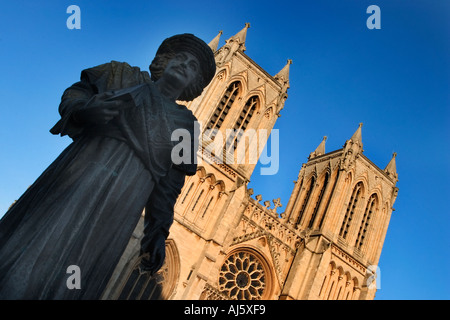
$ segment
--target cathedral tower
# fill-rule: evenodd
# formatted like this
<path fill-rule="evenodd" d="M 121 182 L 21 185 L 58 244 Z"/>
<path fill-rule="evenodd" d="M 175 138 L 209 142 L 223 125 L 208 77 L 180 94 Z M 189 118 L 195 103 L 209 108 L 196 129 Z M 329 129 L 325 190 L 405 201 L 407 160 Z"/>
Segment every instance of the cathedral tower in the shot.
<path fill-rule="evenodd" d="M 377 287 L 371 282 L 376 276 L 377 267 L 387 229 L 397 194 L 397 176 L 395 164 L 395 155 L 384 170 L 379 169 L 363 153 L 361 123 L 353 136 L 345 142 L 343 148 L 329 153 L 325 153 L 325 138 L 315 151 L 311 153 L 306 164 L 302 166 L 283 217 L 285 223 L 299 230 L 303 230 L 305 237 L 297 250 L 293 265 L 280 298 L 293 299 L 373 299 Z"/>
<path fill-rule="evenodd" d="M 215 165 L 226 164 L 222 168 L 233 171 L 239 181 L 248 182 L 273 127 L 287 98 L 287 91 L 289 87 L 289 67 L 292 62 L 290 59 L 277 75 L 271 76 L 244 53 L 246 36 L 250 24 L 246 23 L 244 28 L 235 35 L 225 40 L 225 44 L 217 50 L 222 31 L 211 41 L 209 45 L 215 53 L 217 67 L 216 76 L 205 90 L 201 97 L 187 104 L 201 124 L 202 132 L 201 151 L 203 155 L 202 159 Z"/>

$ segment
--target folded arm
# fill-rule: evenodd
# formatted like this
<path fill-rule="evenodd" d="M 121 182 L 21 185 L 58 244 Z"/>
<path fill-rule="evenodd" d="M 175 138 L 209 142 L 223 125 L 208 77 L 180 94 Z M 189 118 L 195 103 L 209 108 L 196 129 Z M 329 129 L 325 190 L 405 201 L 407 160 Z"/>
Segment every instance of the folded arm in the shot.
<path fill-rule="evenodd" d="M 68 135 L 73 138 L 81 134 L 85 127 L 105 124 L 118 115 L 122 103 L 119 101 L 108 101 L 114 94 L 115 92 L 101 91 L 105 89 L 104 82 L 112 76 L 113 70 L 111 64 L 105 64 L 89 69 L 83 70 L 81 76 L 81 80 L 65 90 L 62 96 L 59 111 L 62 119 L 49 131 L 54 134 Z M 98 86 L 104 88 L 99 90 Z"/>
<path fill-rule="evenodd" d="M 59 106 L 59 112 L 61 116 L 61 120 L 50 130 L 51 133 L 56 134 L 61 134 L 61 136 L 68 135 L 72 138 L 82 133 L 83 129 L 83 126 L 75 120 L 74 114 L 79 110 L 81 110 L 92 97 L 97 94 L 95 86 L 91 85 L 87 80 L 82 79 L 82 80 L 74 84 L 65 90 L 62 96 L 60 105 Z"/>

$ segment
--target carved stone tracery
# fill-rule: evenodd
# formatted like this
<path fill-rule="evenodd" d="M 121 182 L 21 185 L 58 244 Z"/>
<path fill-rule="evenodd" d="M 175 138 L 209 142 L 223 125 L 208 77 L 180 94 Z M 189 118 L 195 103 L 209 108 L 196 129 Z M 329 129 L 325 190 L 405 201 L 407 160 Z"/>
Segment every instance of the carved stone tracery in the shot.
<path fill-rule="evenodd" d="M 220 269 L 219 278 L 219 291 L 230 299 L 243 300 L 259 300 L 263 298 L 266 288 L 267 271 L 262 262 L 261 259 L 251 252 L 247 251 L 238 251 L 228 257 Z"/>

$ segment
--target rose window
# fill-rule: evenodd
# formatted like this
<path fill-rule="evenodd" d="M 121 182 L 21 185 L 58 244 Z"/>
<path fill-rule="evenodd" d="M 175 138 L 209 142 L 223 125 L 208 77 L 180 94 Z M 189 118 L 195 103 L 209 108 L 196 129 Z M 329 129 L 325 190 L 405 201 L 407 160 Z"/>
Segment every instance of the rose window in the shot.
<path fill-rule="evenodd" d="M 238 252 L 228 257 L 228 258 L 222 266 L 219 275 L 219 290 L 231 299 L 244 300 L 256 300 L 261 299 L 266 287 L 265 281 L 266 277 L 266 273 L 262 263 L 255 255 L 249 252 Z"/>

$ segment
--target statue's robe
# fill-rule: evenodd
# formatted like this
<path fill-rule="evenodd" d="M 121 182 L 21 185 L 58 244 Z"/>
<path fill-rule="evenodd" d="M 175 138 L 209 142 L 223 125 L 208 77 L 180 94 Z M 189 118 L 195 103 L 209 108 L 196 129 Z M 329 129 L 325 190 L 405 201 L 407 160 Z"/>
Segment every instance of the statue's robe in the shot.
<path fill-rule="evenodd" d="M 130 238 L 145 207 L 146 215 L 145 242 L 150 243 L 153 236 L 167 236 L 173 220 L 173 207 L 184 183 L 185 176 L 196 174 L 196 165 L 193 160 L 196 155 L 194 129 L 196 119 L 190 110 L 164 98 L 152 82 L 148 73 L 124 63 L 114 61 L 83 71 L 80 80 L 64 92 L 60 106 L 61 120 L 50 130 L 54 134 L 68 135 L 74 140 L 27 190 L 0 220 L 0 299 L 99 299 Z M 131 91 L 132 101 L 124 102 L 120 115 L 105 125 L 91 126 L 81 126 L 74 121 L 73 112 L 81 109 L 92 96 L 98 93 L 114 91 L 120 97 L 122 89 L 134 87 Z M 178 143 L 171 140 L 172 131 L 179 128 L 187 129 L 191 134 L 191 163 L 172 164 L 170 151 Z M 73 283 L 73 271 L 67 272 L 67 268 L 72 265 L 79 266 L 81 273 L 81 289 L 68 289 L 67 282 Z"/>

